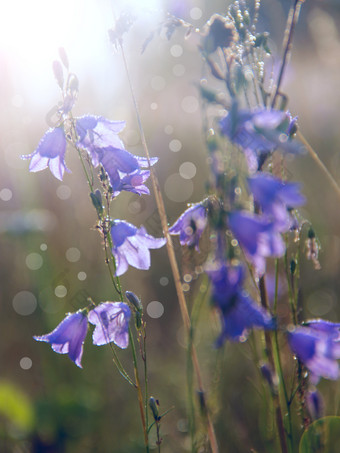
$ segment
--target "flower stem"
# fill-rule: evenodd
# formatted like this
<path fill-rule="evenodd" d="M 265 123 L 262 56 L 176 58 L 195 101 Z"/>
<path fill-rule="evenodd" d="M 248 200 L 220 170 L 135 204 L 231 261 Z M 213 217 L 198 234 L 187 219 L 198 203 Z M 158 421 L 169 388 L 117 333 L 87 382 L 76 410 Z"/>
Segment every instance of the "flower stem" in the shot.
<path fill-rule="evenodd" d="M 314 161 L 326 176 L 328 179 L 337 196 L 340 198 L 340 188 L 338 184 L 325 165 L 321 160 L 314 149 L 312 147 L 300 131 L 297 131 L 297 137 L 303 144 Z"/>
<path fill-rule="evenodd" d="M 303 0 L 294 0 L 294 5 L 291 7 L 287 21 L 287 22 L 283 44 L 284 51 L 277 83 L 276 86 L 271 105 L 274 109 L 276 102 L 277 98 L 280 93 L 280 89 L 285 69 L 288 63 L 290 57 L 292 45 L 294 31 L 298 20 L 301 7 Z"/>
<path fill-rule="evenodd" d="M 283 421 L 280 399 L 279 394 L 273 394 L 273 400 L 275 411 L 276 422 L 277 426 L 281 449 L 281 453 L 288 453 L 287 443 Z M 270 331 L 264 331 L 267 355 L 269 363 L 273 371 L 275 372 L 276 368 L 274 357 L 272 338 Z M 268 311 L 269 307 L 268 301 L 265 281 L 265 277 L 263 276 L 259 280 L 259 285 L 261 300 L 261 304 L 263 308 Z"/>
<path fill-rule="evenodd" d="M 121 363 L 112 345 L 110 346 L 113 353 L 113 360 L 120 374 L 132 385 L 136 388 L 137 392 L 144 438 L 146 453 L 149 453 L 148 431 L 145 416 L 145 411 L 147 414 L 147 406 L 143 402 L 143 396 L 141 388 L 138 370 L 138 366 L 135 345 L 130 326 L 129 329 L 129 338 L 132 352 L 135 378 L 135 384 L 131 379 Z M 116 263 L 112 251 L 113 243 L 110 231 L 105 230 L 104 235 L 105 259 L 112 283 L 120 298 L 120 301 L 123 302 L 123 295 L 119 277 L 115 277 L 114 273 L 110 264 L 111 262 L 115 272 L 116 269 Z M 82 157 L 81 152 L 77 146 L 75 146 L 78 152 L 86 178 L 91 192 L 93 192 L 94 188 L 88 173 Z M 106 211 L 101 214 L 97 213 L 100 223 L 105 224 Z M 144 360 L 144 367 L 145 377 L 147 371 L 146 364 L 146 360 Z M 147 390 L 147 378 L 145 378 L 146 388 Z"/>
<path fill-rule="evenodd" d="M 134 106 L 141 138 L 142 145 L 149 164 L 152 184 L 163 231 L 166 241 L 167 251 L 173 276 L 180 308 L 182 318 L 186 332 L 189 337 L 191 326 L 190 318 L 183 290 L 178 266 L 171 237 L 168 230 L 168 222 L 163 199 L 160 188 L 158 179 L 153 169 L 150 164 L 150 156 L 143 128 L 135 95 L 130 77 L 124 50 L 122 43 L 120 42 L 121 53 Z M 191 355 L 195 371 L 200 393 L 205 395 L 198 359 L 195 347 L 192 344 L 191 351 Z M 206 414 L 208 427 L 208 434 L 211 447 L 213 453 L 218 453 L 218 446 L 214 428 L 208 410 Z"/>

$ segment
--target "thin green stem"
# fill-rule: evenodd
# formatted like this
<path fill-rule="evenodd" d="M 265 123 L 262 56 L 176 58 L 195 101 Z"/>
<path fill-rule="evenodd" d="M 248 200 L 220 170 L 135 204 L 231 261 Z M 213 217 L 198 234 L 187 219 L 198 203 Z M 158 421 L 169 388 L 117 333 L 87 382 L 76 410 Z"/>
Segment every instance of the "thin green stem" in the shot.
<path fill-rule="evenodd" d="M 281 452 L 284 453 L 288 453 L 287 443 L 282 414 L 281 404 L 279 394 L 272 393 L 272 395 L 275 411 L 276 423 L 280 442 Z M 274 373 L 276 372 L 276 363 L 275 365 L 273 346 L 271 333 L 269 331 L 265 331 L 264 334 L 265 336 L 266 350 L 269 363 Z M 262 276 L 259 281 L 259 285 L 261 300 L 261 304 L 265 311 L 269 309 L 266 287 L 265 282 L 265 278 L 266 277 Z"/>
<path fill-rule="evenodd" d="M 148 372 L 147 363 L 146 342 L 146 337 L 145 326 L 143 323 L 143 354 L 144 370 L 144 374 L 145 390 L 144 388 L 145 396 L 145 400 L 144 400 L 146 424 L 147 430 L 149 425 L 148 404 L 149 399 L 148 394 Z"/>
<path fill-rule="evenodd" d="M 114 357 L 113 360 L 119 372 L 129 383 L 135 387 L 137 391 L 142 425 L 146 452 L 149 453 L 148 431 L 145 416 L 145 412 L 147 415 L 147 402 L 143 403 L 143 397 L 140 383 L 136 351 L 133 336 L 129 325 L 129 337 L 132 353 L 135 377 L 135 384 L 131 379 L 121 363 L 112 345 L 111 348 Z M 113 243 L 110 231 L 106 231 L 106 227 L 104 227 L 105 231 L 103 231 L 104 235 L 105 253 L 105 259 L 113 286 L 119 295 L 121 302 L 123 302 L 123 293 L 119 277 L 115 277 L 116 265 L 115 259 L 112 252 Z M 78 152 L 85 175 L 91 192 L 93 193 L 94 187 L 88 173 L 79 148 L 75 146 Z M 101 224 L 104 225 L 106 216 L 105 212 L 101 214 L 97 212 Z M 146 374 L 146 360 L 144 360 L 144 370 Z M 110 264 L 111 263 L 114 269 L 114 273 Z M 109 201 L 107 210 L 109 210 Z"/>
<path fill-rule="evenodd" d="M 145 448 L 147 453 L 149 453 L 148 430 L 146 425 L 145 416 L 144 410 L 145 410 L 141 388 L 138 369 L 137 357 L 136 352 L 133 335 L 132 334 L 131 328 L 129 325 L 129 339 L 131 347 L 132 354 L 134 367 L 135 376 L 137 391 L 140 410 L 140 413 L 143 431 L 144 437 Z"/>

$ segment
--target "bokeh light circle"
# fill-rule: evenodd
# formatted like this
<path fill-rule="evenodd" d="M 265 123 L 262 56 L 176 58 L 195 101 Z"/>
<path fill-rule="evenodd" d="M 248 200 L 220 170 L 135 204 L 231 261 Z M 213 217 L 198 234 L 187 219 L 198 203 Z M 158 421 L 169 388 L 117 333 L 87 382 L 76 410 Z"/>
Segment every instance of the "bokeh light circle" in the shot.
<path fill-rule="evenodd" d="M 12 303 L 13 307 L 17 314 L 24 316 L 26 316 L 30 315 L 36 310 L 37 306 L 37 300 L 34 294 L 31 292 L 24 290 L 19 292 L 14 296 Z"/>
<path fill-rule="evenodd" d="M 195 164 L 194 164 L 191 162 L 186 162 L 182 163 L 179 169 L 179 173 L 183 179 L 191 179 L 195 177 L 197 169 L 196 168 Z"/>
<path fill-rule="evenodd" d="M 22 358 L 21 358 L 19 363 L 21 368 L 24 370 L 29 370 L 32 366 L 32 360 L 28 357 L 24 357 Z"/>
<path fill-rule="evenodd" d="M 41 255 L 37 253 L 34 252 L 27 255 L 25 262 L 26 262 L 26 266 L 31 270 L 37 270 L 41 268 L 43 264 L 43 259 Z"/>
<path fill-rule="evenodd" d="M 151 301 L 147 306 L 146 310 L 149 317 L 156 319 L 161 317 L 164 313 L 164 307 L 162 303 L 158 301 Z"/>

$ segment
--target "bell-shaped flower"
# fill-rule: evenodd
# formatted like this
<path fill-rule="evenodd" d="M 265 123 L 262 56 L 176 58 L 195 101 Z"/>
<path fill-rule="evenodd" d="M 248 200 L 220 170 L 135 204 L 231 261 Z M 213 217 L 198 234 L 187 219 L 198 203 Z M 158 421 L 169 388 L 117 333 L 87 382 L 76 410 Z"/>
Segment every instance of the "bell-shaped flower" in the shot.
<path fill-rule="evenodd" d="M 34 336 L 34 339 L 38 341 L 43 341 L 51 344 L 52 349 L 56 352 L 62 354 L 68 354 L 71 360 L 79 367 L 81 367 L 81 360 L 83 352 L 83 346 L 87 332 L 88 326 L 86 314 L 81 310 L 75 313 L 68 314 L 64 320 L 50 333 L 42 336 Z"/>
<path fill-rule="evenodd" d="M 31 159 L 29 167 L 29 171 L 33 172 L 37 172 L 49 167 L 51 172 L 58 179 L 62 181 L 65 170 L 69 172 L 65 163 L 66 139 L 64 131 L 62 127 L 55 127 L 57 128 L 50 129 L 46 132 L 40 141 L 36 150 L 31 155 L 20 156 L 24 159 Z"/>
<path fill-rule="evenodd" d="M 292 217 L 290 211 L 294 208 L 301 206 L 305 203 L 305 197 L 300 192 L 300 184 L 296 183 L 284 182 L 281 180 L 268 173 L 260 172 L 247 179 L 248 183 L 255 200 L 261 208 L 263 214 L 275 223 L 275 224 L 279 232 L 286 232 L 291 227 L 294 219 Z"/>
<path fill-rule="evenodd" d="M 99 346 L 113 342 L 118 346 L 123 349 L 127 348 L 129 341 L 129 336 L 128 332 L 131 313 L 129 306 L 127 304 L 120 302 L 105 302 L 100 304 L 90 311 L 88 315 L 88 319 L 91 324 L 96 325 L 93 334 L 93 343 Z"/>
<path fill-rule="evenodd" d="M 125 127 L 125 121 L 111 121 L 103 117 L 90 115 L 85 115 L 85 116 L 77 118 L 76 123 L 76 130 L 78 137 L 77 145 L 86 150 L 92 158 L 92 162 L 95 168 L 99 165 L 99 161 L 98 150 L 110 147 L 115 149 L 124 150 L 124 145 L 118 135 Z"/>
<path fill-rule="evenodd" d="M 238 294 L 237 302 L 227 311 L 222 313 L 222 332 L 217 342 L 217 346 L 221 345 L 225 339 L 229 339 L 233 341 L 239 341 L 243 342 L 247 339 L 250 329 L 255 328 L 259 328 L 272 330 L 276 326 L 275 321 L 272 316 L 268 313 L 263 308 L 256 304 L 246 292 L 243 291 Z"/>
<path fill-rule="evenodd" d="M 175 235 L 179 234 L 180 245 L 187 245 L 190 247 L 195 247 L 196 250 L 199 251 L 199 240 L 208 222 L 207 215 L 207 208 L 201 202 L 190 207 L 185 211 L 182 214 L 177 220 L 169 229 L 169 233 Z"/>
<path fill-rule="evenodd" d="M 150 268 L 151 262 L 149 249 L 157 249 L 162 247 L 166 243 L 166 239 L 162 238 L 155 238 L 147 233 L 144 227 L 138 228 L 128 222 L 120 220 L 115 220 L 112 225 L 111 229 L 111 233 L 113 244 L 112 252 L 116 261 L 116 275 L 119 276 L 125 273 L 130 265 L 138 269 L 146 270 Z"/>
<path fill-rule="evenodd" d="M 265 261 L 267 257 L 280 257 L 284 255 L 285 251 L 285 244 L 280 234 L 275 227 L 275 223 L 267 220 L 260 216 L 244 211 L 236 211 L 229 214 L 228 220 L 230 229 L 242 248 L 247 258 L 254 266 L 258 276 L 262 276 L 265 271 Z"/>
<path fill-rule="evenodd" d="M 289 123 L 291 118 L 289 113 L 272 109 L 244 110 L 240 110 L 234 108 L 221 120 L 220 125 L 222 133 L 227 136 L 230 140 L 241 148 L 245 154 L 250 172 L 254 172 L 260 169 L 267 156 L 276 149 L 280 148 L 283 152 L 295 154 L 301 152 L 302 146 L 290 139 L 288 133 L 290 129 Z"/>
<path fill-rule="evenodd" d="M 129 191 L 141 195 L 150 193 L 148 188 L 144 184 L 150 175 L 149 170 L 143 170 L 144 167 L 148 165 L 147 160 L 133 155 L 125 150 L 108 147 L 106 148 L 98 149 L 97 156 L 108 176 L 113 190 L 113 196 L 117 196 L 122 190 Z M 150 165 L 154 165 L 158 159 L 153 157 L 150 161 Z"/>
<path fill-rule="evenodd" d="M 242 266 L 228 266 L 224 263 L 216 262 L 207 266 L 206 271 L 212 283 L 212 299 L 215 305 L 219 310 L 221 315 L 222 331 L 220 336 L 217 341 L 217 346 L 221 346 L 226 338 L 235 341 L 246 341 L 250 328 L 256 328 L 271 329 L 275 328 L 275 322 L 271 315 L 253 301 L 247 292 L 243 290 L 244 271 Z"/>
<path fill-rule="evenodd" d="M 215 305 L 216 305 L 223 311 L 227 311 L 234 303 L 238 296 L 238 294 L 242 288 L 244 277 L 244 268 L 241 266 L 229 266 L 225 263 L 220 261 L 209 262 L 205 267 L 205 270 L 211 280 L 212 286 L 212 299 Z"/>
<path fill-rule="evenodd" d="M 312 320 L 301 326 L 292 326 L 288 328 L 288 342 L 292 351 L 303 364 L 310 370 L 312 383 L 316 384 L 320 377 L 335 380 L 339 378 L 339 366 L 336 360 L 340 358 L 339 324 L 337 324 L 321 320 Z"/>

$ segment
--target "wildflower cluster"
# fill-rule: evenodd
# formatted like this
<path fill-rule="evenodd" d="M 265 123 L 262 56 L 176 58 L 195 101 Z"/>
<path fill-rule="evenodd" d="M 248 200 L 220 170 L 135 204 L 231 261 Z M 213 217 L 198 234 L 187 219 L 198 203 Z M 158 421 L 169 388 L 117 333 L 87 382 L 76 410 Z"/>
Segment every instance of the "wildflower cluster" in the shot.
<path fill-rule="evenodd" d="M 179 281 L 170 235 L 179 236 L 180 245 L 200 254 L 201 236 L 209 237 L 209 254 L 203 266 L 210 285 L 211 302 L 220 319 L 220 331 L 214 345 L 221 347 L 228 341 L 245 343 L 254 329 L 260 332 L 264 361 L 258 363 L 264 378 L 270 386 L 282 453 L 287 453 L 286 434 L 292 443 L 293 433 L 290 416 L 290 408 L 295 396 L 299 395 L 300 410 L 314 418 L 321 416 L 322 403 L 315 388 L 321 377 L 335 380 L 339 378 L 340 338 L 340 324 L 320 319 L 303 320 L 303 310 L 298 304 L 299 270 L 305 225 L 310 225 L 298 210 L 307 203 L 299 183 L 288 180 L 285 156 L 303 156 L 304 148 L 297 140 L 298 121 L 286 108 L 287 96 L 279 91 L 286 58 L 282 62 L 279 79 L 268 84 L 266 77 L 266 55 L 270 52 L 266 34 L 256 33 L 259 1 L 251 17 L 244 1 L 236 1 L 225 16 L 214 14 L 201 31 L 200 55 L 211 73 L 209 81 L 202 83 L 201 92 L 207 124 L 205 135 L 211 169 L 208 193 L 203 200 L 190 205 L 169 228 L 161 203 L 159 210 L 165 237 L 157 238 L 150 235 L 143 226 L 138 227 L 120 219 L 111 217 L 110 205 L 123 190 L 141 195 L 150 194 L 146 183 L 158 159 L 133 155 L 126 150 L 119 135 L 125 126 L 125 121 L 114 121 L 98 116 L 73 117 L 72 111 L 77 95 L 77 78 L 69 72 L 65 54 L 61 52 L 61 63 L 55 61 L 53 68 L 63 99 L 55 127 L 48 130 L 33 153 L 23 157 L 30 160 L 29 170 L 34 173 L 49 167 L 55 177 L 62 180 L 65 172 L 70 172 L 65 163 L 66 148 L 71 145 L 80 155 L 89 185 L 91 199 L 98 216 L 97 227 L 103 238 L 106 261 L 113 284 L 120 297 L 120 302 L 106 302 L 91 306 L 68 315 L 51 333 L 33 338 L 50 343 L 55 352 L 68 355 L 80 368 L 88 323 L 94 324 L 93 343 L 98 346 L 113 343 L 124 350 L 132 339 L 129 323 L 133 311 L 142 356 L 146 371 L 145 326 L 141 301 L 131 292 L 127 290 L 125 304 L 119 278 L 128 271 L 129 266 L 144 270 L 151 268 L 150 249 L 158 249 L 167 244 L 175 282 Z M 281 365 L 278 338 L 281 334 L 290 349 L 290 356 L 297 358 L 297 390 L 288 394 Z M 289 320 L 278 312 L 279 265 L 284 268 L 290 295 L 281 302 L 288 306 Z M 314 231 L 310 226 L 307 239 L 307 257 L 319 269 L 318 252 L 319 248 Z M 132 345 L 137 389 L 147 451 L 149 427 L 145 423 L 142 398 L 136 363 L 135 349 Z M 266 287 L 267 270 L 275 266 L 275 294 L 273 303 L 269 303 Z M 194 329 L 187 314 L 183 292 L 177 290 L 185 324 L 192 338 Z M 151 397 L 150 404 L 157 430 L 157 445 L 160 445 L 158 402 Z M 276 387 L 282 385 L 289 427 L 284 427 L 280 395 Z M 123 47 L 118 25 L 109 35 L 117 48 Z M 209 103 L 223 108 L 211 118 L 207 115 Z M 206 419 L 210 423 L 204 392 L 199 388 Z M 211 425 L 208 430 L 213 453 L 217 452 Z M 92 176 L 97 170 L 100 189 L 96 189 Z M 216 81 L 223 82 L 223 92 L 219 93 L 215 88 Z M 188 347 L 197 367 L 193 344 Z M 298 13 L 299 0 L 294 3 L 293 15 Z M 187 26 L 187 22 L 179 21 L 176 26 Z M 161 196 L 158 192 L 155 199 L 160 203 Z M 124 34 L 130 26 L 121 27 Z M 276 360 L 273 352 L 274 344 L 277 352 Z M 67 69 L 66 83 L 63 77 Z"/>
<path fill-rule="evenodd" d="M 149 165 L 155 165 L 157 158 L 148 159 L 128 153 L 119 135 L 125 126 L 125 121 L 112 121 L 102 117 L 90 115 L 73 118 L 72 108 L 77 98 L 76 77 L 68 71 L 68 63 L 62 48 L 60 54 L 63 65 L 58 61 L 53 62 L 53 70 L 63 96 L 63 103 L 58 112 L 57 125 L 46 132 L 33 153 L 22 157 L 30 160 L 29 170 L 34 173 L 49 167 L 53 175 L 59 180 L 63 179 L 65 171 L 70 172 L 65 163 L 66 148 L 68 144 L 80 152 L 86 153 L 91 170 L 100 167 L 99 179 L 102 184 L 102 191 L 94 189 L 93 183 L 89 180 L 92 201 L 96 208 L 99 222 L 99 228 L 103 235 L 105 242 L 110 241 L 111 252 L 114 262 L 114 275 L 118 277 L 125 273 L 130 265 L 138 269 L 146 270 L 150 268 L 150 249 L 161 248 L 165 243 L 165 238 L 155 238 L 147 233 L 143 225 L 139 228 L 123 220 L 109 218 L 105 213 L 103 198 L 107 200 L 106 213 L 109 212 L 110 202 L 124 190 L 141 195 L 150 193 L 145 183 L 150 175 Z M 70 314 L 49 334 L 33 337 L 37 340 L 50 343 L 54 352 L 66 354 L 80 367 L 83 350 L 83 344 L 86 336 L 88 323 L 94 324 L 93 341 L 94 345 L 104 345 L 112 342 L 121 348 L 127 348 L 129 340 L 128 330 L 131 311 L 128 305 L 122 301 L 102 303 L 90 310 L 86 309 Z M 68 72 L 66 82 L 64 82 L 64 68 Z"/>

